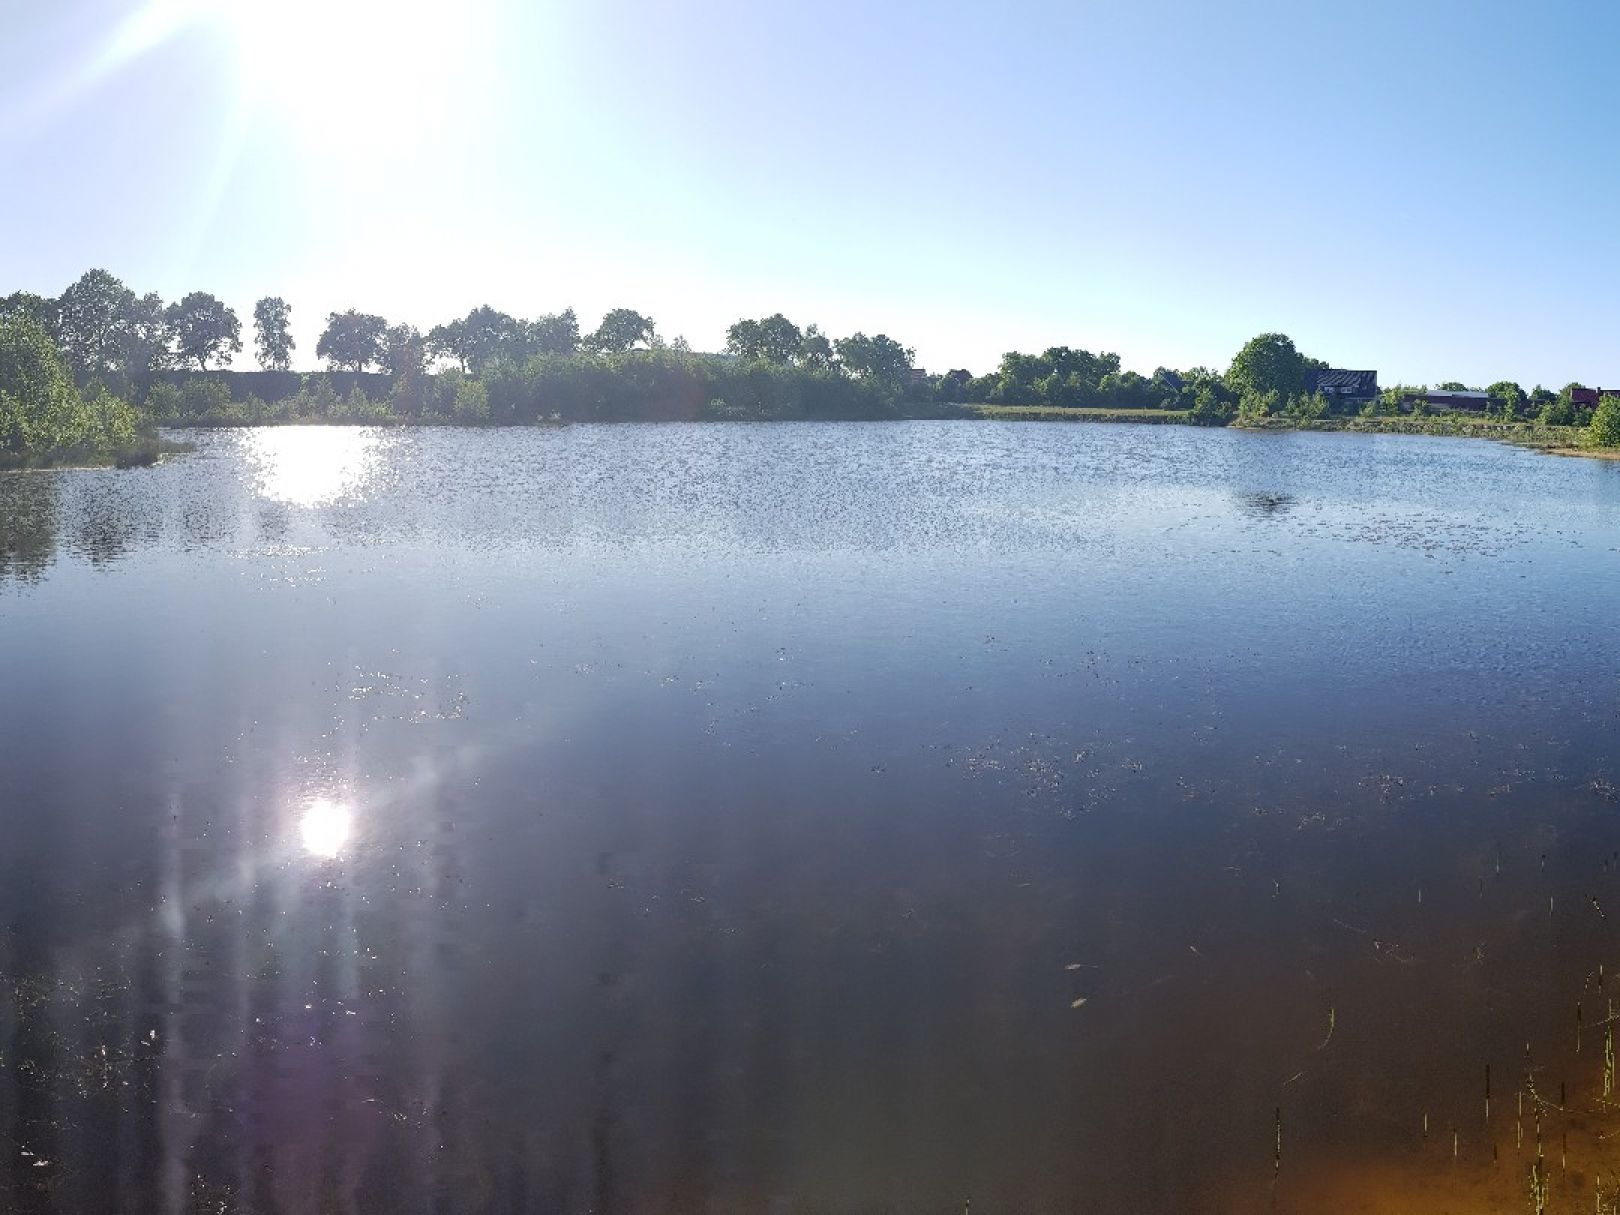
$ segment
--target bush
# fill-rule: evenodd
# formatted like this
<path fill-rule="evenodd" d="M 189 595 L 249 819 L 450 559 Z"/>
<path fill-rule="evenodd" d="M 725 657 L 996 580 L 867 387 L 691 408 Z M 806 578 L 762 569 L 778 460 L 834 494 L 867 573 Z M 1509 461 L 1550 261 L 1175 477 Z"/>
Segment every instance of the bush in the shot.
<path fill-rule="evenodd" d="M 1327 401 L 1321 393 L 1303 393 L 1290 398 L 1284 410 L 1284 415 L 1294 420 L 1305 421 L 1315 420 L 1324 416 L 1328 411 Z"/>
<path fill-rule="evenodd" d="M 196 378 L 185 381 L 179 389 L 180 418 L 208 422 L 232 422 L 244 419 L 242 411 L 234 407 L 228 385 L 220 380 Z"/>
<path fill-rule="evenodd" d="M 62 356 L 37 320 L 18 316 L 0 322 L 0 464 L 14 466 L 31 464 L 118 459 L 142 438 L 141 416 L 131 404 L 115 396 L 100 382 L 93 383 L 82 393 L 76 388 Z"/>
<path fill-rule="evenodd" d="M 1544 404 L 1538 416 L 1538 420 L 1542 425 L 1557 426 L 1574 425 L 1576 412 L 1572 403 L 1565 398 L 1555 398 Z"/>
<path fill-rule="evenodd" d="M 112 395 L 103 385 L 94 385 L 85 401 L 91 440 L 99 454 L 106 456 L 135 445 L 141 426 L 140 413 L 128 402 Z"/>
<path fill-rule="evenodd" d="M 490 407 L 487 389 L 479 380 L 462 377 L 455 383 L 452 404 L 452 417 L 460 424 L 476 424 L 487 422 L 490 417 Z"/>
<path fill-rule="evenodd" d="M 90 428 L 85 406 L 60 355 L 44 328 L 31 318 L 19 316 L 0 323 L 0 452 L 19 457 L 76 447 L 86 439 Z"/>
<path fill-rule="evenodd" d="M 1194 392 L 1189 417 L 1195 424 L 1204 426 L 1225 425 L 1231 421 L 1234 414 L 1234 409 L 1230 402 L 1223 399 L 1213 383 L 1206 382 L 1199 385 Z"/>
<path fill-rule="evenodd" d="M 1601 399 L 1592 417 L 1586 433 L 1587 441 L 1595 446 L 1608 447 L 1620 447 L 1620 396 L 1612 395 L 1604 395 Z"/>
<path fill-rule="evenodd" d="M 1238 405 L 1238 417 L 1240 421 L 1251 421 L 1269 417 L 1277 413 L 1279 408 L 1279 392 L 1274 389 L 1263 391 L 1249 389 L 1243 393 Z"/>

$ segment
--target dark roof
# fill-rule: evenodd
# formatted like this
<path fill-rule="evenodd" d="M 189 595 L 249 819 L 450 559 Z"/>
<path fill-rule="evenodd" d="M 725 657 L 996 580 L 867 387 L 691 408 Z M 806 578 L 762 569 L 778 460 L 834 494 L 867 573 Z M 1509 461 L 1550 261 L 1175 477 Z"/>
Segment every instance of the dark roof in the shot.
<path fill-rule="evenodd" d="M 1369 370 L 1314 369 L 1307 372 L 1307 390 L 1312 392 L 1325 391 L 1372 394 L 1377 392 L 1377 372 Z"/>

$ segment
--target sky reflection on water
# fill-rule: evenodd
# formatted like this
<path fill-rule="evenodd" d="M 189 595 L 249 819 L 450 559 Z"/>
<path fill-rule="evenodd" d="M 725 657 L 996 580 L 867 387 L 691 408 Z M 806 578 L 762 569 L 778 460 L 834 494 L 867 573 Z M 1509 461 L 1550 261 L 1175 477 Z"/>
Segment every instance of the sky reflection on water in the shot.
<path fill-rule="evenodd" d="M 1559 1204 L 1590 1210 L 1596 1176 L 1615 1176 L 1620 1125 L 1598 1102 L 1620 857 L 1616 817 L 1620 471 L 1478 443 L 1115 427 L 913 426 L 572 427 L 544 432 L 237 432 L 202 435 L 196 457 L 153 470 L 0 478 L 0 969 L 17 998 L 0 1004 L 0 1143 L 33 1153 L 0 1170 L 0 1210 L 168 1209 L 190 1202 L 255 1209 L 640 1211 L 997 1210 L 1513 1209 L 1527 1191 L 1511 1110 L 1523 1083 L 1568 1089 L 1543 1131 L 1570 1163 L 1552 1178 Z M 264 473 L 292 443 L 324 447 L 308 477 Z M 1484 1066 L 1501 1093 L 1483 1118 Z"/>

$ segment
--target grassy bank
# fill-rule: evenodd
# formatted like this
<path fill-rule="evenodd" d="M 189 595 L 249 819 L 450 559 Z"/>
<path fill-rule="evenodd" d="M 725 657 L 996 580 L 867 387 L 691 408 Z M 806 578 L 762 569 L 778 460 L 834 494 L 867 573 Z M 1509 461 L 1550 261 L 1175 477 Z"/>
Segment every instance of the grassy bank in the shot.
<path fill-rule="evenodd" d="M 1546 425 L 1536 421 L 1509 422 L 1468 414 L 1446 414 L 1425 416 L 1374 417 L 1352 416 L 1305 419 L 1276 416 L 1232 422 L 1233 428 L 1266 431 L 1321 431 L 1482 438 L 1528 447 L 1550 454 L 1620 461 L 1620 448 L 1592 446 L 1585 427 Z M 992 420 L 1009 420 L 1151 424 L 1191 424 L 1190 411 L 1144 409 L 1068 408 L 1037 406 L 980 405 L 964 406 L 964 416 Z"/>
<path fill-rule="evenodd" d="M 1507 422 L 1464 414 L 1444 414 L 1427 416 L 1378 417 L 1331 417 L 1305 420 L 1280 417 L 1256 419 L 1234 424 L 1246 429 L 1265 430 L 1309 430 L 1488 438 L 1534 446 L 1577 447 L 1584 428 L 1544 425 L 1538 422 Z"/>
<path fill-rule="evenodd" d="M 1152 424 L 1188 423 L 1190 416 L 1189 410 L 1082 408 L 1039 406 L 973 405 L 966 407 L 968 416 L 990 420 L 1058 421 L 1069 422 L 1110 422 Z"/>
<path fill-rule="evenodd" d="M 110 449 L 91 447 L 55 449 L 23 455 L 0 452 L 0 472 L 57 469 L 110 467 L 124 469 L 154 465 L 164 456 L 192 452 L 193 444 L 162 439 L 154 436 L 141 436 L 131 443 Z"/>

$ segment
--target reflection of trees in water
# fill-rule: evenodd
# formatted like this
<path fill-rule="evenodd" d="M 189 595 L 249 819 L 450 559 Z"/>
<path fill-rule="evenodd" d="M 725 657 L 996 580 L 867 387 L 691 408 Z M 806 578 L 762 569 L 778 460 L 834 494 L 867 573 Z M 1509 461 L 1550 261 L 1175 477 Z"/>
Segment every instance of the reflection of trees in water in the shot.
<path fill-rule="evenodd" d="M 129 492 L 127 484 L 114 482 L 96 486 L 94 492 L 74 496 L 69 513 L 68 537 L 73 550 L 85 556 L 95 565 L 110 564 L 126 554 L 143 539 L 155 538 L 159 530 L 157 517 L 149 495 Z"/>
<path fill-rule="evenodd" d="M 36 582 L 54 558 L 60 517 L 58 478 L 55 474 L 18 473 L 0 475 L 0 586 L 9 580 Z"/>
<path fill-rule="evenodd" d="M 1291 493 L 1279 492 L 1236 492 L 1234 496 L 1241 512 L 1246 515 L 1261 517 L 1277 516 L 1289 513 L 1298 503 L 1297 497 Z"/>

